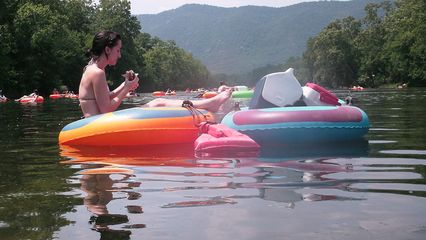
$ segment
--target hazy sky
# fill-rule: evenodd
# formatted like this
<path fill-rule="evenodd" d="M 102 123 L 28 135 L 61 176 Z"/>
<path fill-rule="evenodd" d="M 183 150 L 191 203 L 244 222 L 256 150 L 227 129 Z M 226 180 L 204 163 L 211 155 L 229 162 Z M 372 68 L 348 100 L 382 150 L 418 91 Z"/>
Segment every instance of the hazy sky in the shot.
<path fill-rule="evenodd" d="M 195 3 L 200 4 L 205 4 L 214 6 L 229 7 L 234 7 L 250 5 L 262 6 L 277 7 L 282 7 L 302 2 L 313 1 L 316 0 L 130 0 L 131 4 L 131 14 L 153 14 L 158 13 L 163 11 L 177 8 L 185 4 Z"/>

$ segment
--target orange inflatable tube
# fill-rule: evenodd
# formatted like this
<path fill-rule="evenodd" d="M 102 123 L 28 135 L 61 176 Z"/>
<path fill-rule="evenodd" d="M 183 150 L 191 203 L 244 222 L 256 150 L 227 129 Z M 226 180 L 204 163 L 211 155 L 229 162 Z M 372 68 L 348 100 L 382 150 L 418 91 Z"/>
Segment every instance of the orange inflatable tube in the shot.
<path fill-rule="evenodd" d="M 193 143 L 198 136 L 198 128 L 196 124 L 203 121 L 212 121 L 213 117 L 206 111 L 202 111 L 203 115 L 198 115 L 194 117 L 190 111 L 185 108 L 166 108 L 162 107 L 156 108 L 144 108 L 136 107 L 99 115 L 76 121 L 65 126 L 59 134 L 59 143 L 69 145 L 111 146 L 128 146 L 183 143 Z"/>
<path fill-rule="evenodd" d="M 62 94 L 50 94 L 49 97 L 51 99 L 57 99 L 62 98 L 65 96 Z"/>
<path fill-rule="evenodd" d="M 164 96 L 167 94 L 163 91 L 156 91 L 151 94 L 154 96 Z"/>
<path fill-rule="evenodd" d="M 19 100 L 20 103 L 40 103 L 44 102 L 44 98 L 41 96 L 37 96 L 33 97 L 25 97 Z"/>
<path fill-rule="evenodd" d="M 211 98 L 217 95 L 218 93 L 219 92 L 210 91 L 209 92 L 205 92 L 202 96 L 204 98 Z"/>

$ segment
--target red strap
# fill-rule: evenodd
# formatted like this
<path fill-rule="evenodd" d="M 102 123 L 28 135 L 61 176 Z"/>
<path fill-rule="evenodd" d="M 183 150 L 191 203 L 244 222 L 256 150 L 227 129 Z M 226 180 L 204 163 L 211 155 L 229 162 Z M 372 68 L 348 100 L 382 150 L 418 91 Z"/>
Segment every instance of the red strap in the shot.
<path fill-rule="evenodd" d="M 332 105 L 341 105 L 339 102 L 337 97 L 332 93 L 326 89 L 316 84 L 312 83 L 308 83 L 305 85 L 311 88 L 320 93 L 320 101 Z"/>

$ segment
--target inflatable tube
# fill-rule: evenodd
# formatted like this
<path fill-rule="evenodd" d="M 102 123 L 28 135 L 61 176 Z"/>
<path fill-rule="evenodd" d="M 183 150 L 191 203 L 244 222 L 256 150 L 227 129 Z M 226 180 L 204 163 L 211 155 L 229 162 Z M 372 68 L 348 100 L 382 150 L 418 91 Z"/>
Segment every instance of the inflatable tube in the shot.
<path fill-rule="evenodd" d="M 59 143 L 69 145 L 113 146 L 127 146 L 182 143 L 193 143 L 198 136 L 198 128 L 194 125 L 206 119 L 199 115 L 194 119 L 190 111 L 185 108 L 166 108 L 162 107 L 156 108 L 144 108 L 136 107 L 99 115 L 76 121 L 65 126 L 59 134 Z M 213 121 L 212 115 L 205 111 L 200 110 L 207 118 L 207 121 Z"/>
<path fill-rule="evenodd" d="M 207 92 L 205 92 L 202 96 L 202 98 L 211 98 L 219 94 L 217 93 L 219 92 L 209 91 Z"/>
<path fill-rule="evenodd" d="M 154 96 L 165 96 L 165 92 L 163 91 L 156 91 L 151 94 Z"/>
<path fill-rule="evenodd" d="M 50 94 L 49 97 L 51 99 L 57 99 L 62 98 L 65 96 L 62 94 Z"/>
<path fill-rule="evenodd" d="M 65 98 L 74 99 L 78 99 L 78 95 L 76 94 L 71 94 L 73 93 L 69 94 L 65 94 L 64 96 Z"/>
<path fill-rule="evenodd" d="M 136 93 L 127 93 L 126 96 L 126 98 L 131 98 L 138 97 L 138 94 Z"/>
<path fill-rule="evenodd" d="M 364 88 L 360 86 L 354 86 L 349 89 L 355 91 L 360 91 L 364 90 Z"/>
<path fill-rule="evenodd" d="M 40 103 L 44 102 L 44 98 L 41 96 L 37 96 L 35 97 L 25 97 L 20 99 L 19 102 L 22 103 Z"/>
<path fill-rule="evenodd" d="M 253 96 L 253 92 L 255 91 L 251 90 L 246 90 L 244 91 L 236 91 L 232 92 L 232 98 L 251 98 Z"/>
<path fill-rule="evenodd" d="M 348 106 L 306 106 L 304 107 L 283 107 L 260 109 L 247 109 L 229 113 L 223 118 L 222 123 L 249 136 L 261 145 L 266 144 L 297 143 L 320 142 L 332 142 L 353 140 L 362 138 L 368 132 L 369 126 L 368 118 L 364 111 L 356 107 Z"/>
<path fill-rule="evenodd" d="M 165 95 L 176 95 L 176 91 L 171 91 L 173 92 L 166 92 Z"/>
<path fill-rule="evenodd" d="M 233 87 L 234 91 L 248 91 L 249 90 L 248 87 L 243 85 L 241 85 L 237 86 L 239 85 Z"/>

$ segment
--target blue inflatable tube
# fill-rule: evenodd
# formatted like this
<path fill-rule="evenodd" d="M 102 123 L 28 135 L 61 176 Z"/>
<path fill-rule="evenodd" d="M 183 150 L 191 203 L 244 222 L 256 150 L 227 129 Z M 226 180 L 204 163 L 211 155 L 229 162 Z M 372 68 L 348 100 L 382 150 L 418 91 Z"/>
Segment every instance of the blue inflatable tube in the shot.
<path fill-rule="evenodd" d="M 229 113 L 223 118 L 222 123 L 251 137 L 259 144 L 305 143 L 323 142 L 338 142 L 356 140 L 362 139 L 369 129 L 369 122 L 368 117 L 364 111 L 354 106 L 302 106 L 300 107 L 282 107 L 259 109 L 246 109 Z"/>

